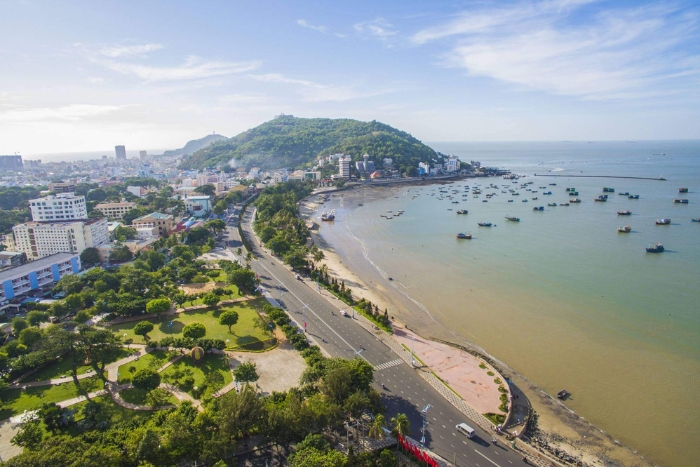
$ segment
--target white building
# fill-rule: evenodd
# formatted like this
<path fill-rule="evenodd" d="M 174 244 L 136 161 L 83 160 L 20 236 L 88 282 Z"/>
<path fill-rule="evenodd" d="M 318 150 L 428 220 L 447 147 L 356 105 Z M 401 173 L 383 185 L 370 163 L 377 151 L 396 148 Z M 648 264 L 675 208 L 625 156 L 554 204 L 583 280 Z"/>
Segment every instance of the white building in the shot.
<path fill-rule="evenodd" d="M 454 172 L 459 171 L 460 167 L 460 161 L 458 157 L 456 156 L 450 156 L 446 161 L 445 167 L 445 171 L 448 172 Z"/>
<path fill-rule="evenodd" d="M 186 196 L 183 200 L 185 204 L 186 210 L 193 214 L 196 217 L 205 217 L 211 210 L 210 196 L 203 195 L 201 196 Z"/>
<path fill-rule="evenodd" d="M 34 260 L 62 252 L 77 254 L 90 247 L 94 247 L 110 242 L 106 217 L 98 219 L 89 219 L 66 221 L 42 222 L 28 222 L 14 226 L 13 230 L 17 251 L 26 252 L 28 260 Z"/>
<path fill-rule="evenodd" d="M 200 174 L 196 176 L 196 186 L 203 186 L 209 184 L 213 184 L 215 185 L 219 180 L 219 176 L 215 174 Z"/>
<path fill-rule="evenodd" d="M 59 253 L 7 270 L 0 273 L 0 303 L 27 293 L 33 290 L 52 285 L 63 277 L 80 271 L 81 265 L 78 254 Z"/>
<path fill-rule="evenodd" d="M 29 206 L 31 210 L 33 220 L 41 222 L 46 221 L 73 219 L 87 219 L 87 214 L 85 196 L 76 196 L 72 193 L 60 193 L 55 195 L 51 195 L 44 198 L 29 200 Z"/>
<path fill-rule="evenodd" d="M 95 206 L 95 209 L 101 211 L 110 221 L 117 220 L 122 220 L 124 214 L 137 207 L 136 203 L 123 201 L 118 203 L 100 203 Z"/>
<path fill-rule="evenodd" d="M 342 178 L 350 178 L 350 165 L 351 159 L 348 155 L 347 157 L 342 157 L 338 159 L 339 167 L 339 177 Z"/>
<path fill-rule="evenodd" d="M 146 196 L 148 192 L 147 190 L 140 186 L 127 186 L 126 191 L 137 197 L 142 198 Z"/>
<path fill-rule="evenodd" d="M 285 170 L 280 170 L 272 174 L 272 180 L 273 184 L 283 183 L 284 182 L 288 181 L 288 172 Z"/>

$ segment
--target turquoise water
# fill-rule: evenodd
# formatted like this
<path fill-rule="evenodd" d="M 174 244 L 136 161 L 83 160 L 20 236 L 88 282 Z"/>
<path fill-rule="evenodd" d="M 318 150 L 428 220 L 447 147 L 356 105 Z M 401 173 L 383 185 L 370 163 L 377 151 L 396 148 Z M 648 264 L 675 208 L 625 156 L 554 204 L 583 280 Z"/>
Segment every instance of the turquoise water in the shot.
<path fill-rule="evenodd" d="M 690 220 L 700 217 L 700 142 L 519 143 L 432 143 L 436 150 L 528 175 L 515 183 L 497 178 L 466 180 L 441 188 L 460 203 L 438 199 L 440 186 L 409 187 L 380 195 L 365 190 L 333 200 L 338 216 L 335 225 L 324 225 L 320 233 L 350 266 L 361 271 L 370 263 L 375 273 L 395 278 L 390 285 L 423 307 L 414 313 L 426 313 L 448 332 L 480 346 L 551 393 L 565 387 L 574 394 L 567 405 L 605 431 L 663 465 L 690 465 L 694 463 L 694 435 L 700 428 L 700 406 L 694 394 L 700 389 L 700 224 Z M 668 181 L 537 177 L 534 173 L 655 177 L 664 176 Z M 570 201 L 564 188 L 575 186 L 583 203 L 548 208 L 547 203 Z M 464 186 L 482 185 L 480 198 L 462 197 Z M 604 186 L 616 188 L 606 203 L 593 202 Z M 662 254 L 646 254 L 645 246 L 661 241 L 667 250 Z M 387 220 L 379 214 L 404 209 L 404 215 Z M 471 231 L 473 240 L 456 240 L 455 233 Z M 655 226 L 656 218 L 672 218 L 670 226 Z M 624 191 L 641 195 L 638 201 L 617 194 Z M 621 235 L 615 229 L 630 224 L 633 232 Z M 671 202 L 676 196 L 689 199 L 687 206 Z M 505 221 L 506 214 L 522 218 L 520 223 Z M 632 216 L 617 216 L 617 210 L 630 209 Z M 493 222 L 494 228 L 478 227 L 476 222 Z M 532 180 L 532 193 L 519 185 Z M 521 196 L 500 192 L 513 187 Z M 679 187 L 689 187 L 689 194 L 679 195 Z M 469 215 L 456 215 L 456 209 L 468 209 Z M 497 194 L 484 204 L 486 192 Z M 533 206 L 544 206 L 544 212 L 534 212 Z M 500 187 L 495 190 L 486 188 L 492 183 Z"/>

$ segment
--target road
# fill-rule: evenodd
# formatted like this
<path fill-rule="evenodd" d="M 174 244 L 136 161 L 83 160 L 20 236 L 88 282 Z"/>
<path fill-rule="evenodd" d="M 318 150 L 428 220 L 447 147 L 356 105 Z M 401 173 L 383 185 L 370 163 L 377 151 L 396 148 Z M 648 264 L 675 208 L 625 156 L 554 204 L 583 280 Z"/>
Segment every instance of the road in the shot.
<path fill-rule="evenodd" d="M 421 441 L 422 410 L 429 405 L 424 443 L 426 447 L 449 461 L 461 466 L 492 467 L 507 467 L 513 465 L 526 465 L 521 456 L 500 438 L 497 444 L 492 443 L 492 434 L 485 432 L 452 405 L 396 354 L 358 324 L 352 317 L 352 310 L 346 307 L 350 316 L 344 318 L 336 305 L 320 294 L 314 282 L 296 280 L 294 274 L 259 246 L 252 233 L 251 224 L 252 212 L 246 212 L 242 228 L 253 245 L 253 252 L 257 260 L 251 265 L 260 278 L 262 287 L 270 293 L 302 326 L 306 323 L 308 338 L 332 356 L 347 358 L 361 357 L 375 367 L 374 386 L 382 395 L 382 399 L 387 409 L 387 420 L 398 413 L 406 413 L 411 423 L 411 437 Z M 455 426 L 463 421 L 477 430 L 474 438 L 470 439 L 455 431 Z M 240 241 L 237 230 L 230 229 L 229 240 Z M 382 383 L 387 387 L 384 391 L 381 387 Z"/>

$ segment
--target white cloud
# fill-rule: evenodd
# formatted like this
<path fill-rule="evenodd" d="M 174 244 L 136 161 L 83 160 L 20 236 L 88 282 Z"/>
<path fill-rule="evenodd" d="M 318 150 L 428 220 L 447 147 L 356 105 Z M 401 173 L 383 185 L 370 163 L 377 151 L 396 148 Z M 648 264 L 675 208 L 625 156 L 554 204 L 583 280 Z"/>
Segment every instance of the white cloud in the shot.
<path fill-rule="evenodd" d="M 92 77 L 92 76 L 87 78 L 89 83 L 94 84 L 100 84 L 104 82 L 104 78 L 100 77 Z"/>
<path fill-rule="evenodd" d="M 358 33 L 365 34 L 382 38 L 386 38 L 398 34 L 393 28 L 393 25 L 389 23 L 383 18 L 378 18 L 370 21 L 355 24 L 354 28 Z"/>
<path fill-rule="evenodd" d="M 147 53 L 163 49 L 165 47 L 160 44 L 144 44 L 140 45 L 125 45 L 106 47 L 99 50 L 99 53 L 110 58 L 129 57 L 144 57 Z"/>
<path fill-rule="evenodd" d="M 0 113 L 0 121 L 15 123 L 26 122 L 53 121 L 78 121 L 99 116 L 111 114 L 129 106 L 94 105 L 82 104 L 72 104 L 60 107 L 26 108 L 17 107 Z"/>
<path fill-rule="evenodd" d="M 344 86 L 320 84 L 312 81 L 290 78 L 280 74 L 272 73 L 266 74 L 248 75 L 248 77 L 257 81 L 269 83 L 278 83 L 292 85 L 296 86 L 298 91 L 306 101 L 313 102 L 340 102 L 376 96 L 392 92 L 394 91 L 390 89 L 369 91 L 359 90 L 357 86 L 351 85 Z"/>
<path fill-rule="evenodd" d="M 591 12 L 581 8 L 588 0 L 573 0 L 518 4 L 505 8 L 485 9 L 465 12 L 445 24 L 425 29 L 415 34 L 411 40 L 417 44 L 451 37 L 450 50 L 443 55 L 445 64 L 466 69 L 470 75 L 489 77 L 521 87 L 594 100 L 647 98 L 681 92 L 690 87 L 682 78 L 700 74 L 700 61 L 695 48 L 689 46 L 697 36 L 698 16 L 677 11 L 671 6 L 662 5 Z"/>
<path fill-rule="evenodd" d="M 256 61 L 242 62 L 204 61 L 195 56 L 189 56 L 182 65 L 173 67 L 162 67 L 121 62 L 110 61 L 102 62 L 105 66 L 112 70 L 122 74 L 135 76 L 148 82 L 154 82 L 204 79 L 251 71 L 259 67 L 261 63 Z"/>
<path fill-rule="evenodd" d="M 322 25 L 318 26 L 316 26 L 309 24 L 306 20 L 302 19 L 298 19 L 297 22 L 298 25 L 307 28 L 323 33 L 327 33 L 327 27 Z"/>

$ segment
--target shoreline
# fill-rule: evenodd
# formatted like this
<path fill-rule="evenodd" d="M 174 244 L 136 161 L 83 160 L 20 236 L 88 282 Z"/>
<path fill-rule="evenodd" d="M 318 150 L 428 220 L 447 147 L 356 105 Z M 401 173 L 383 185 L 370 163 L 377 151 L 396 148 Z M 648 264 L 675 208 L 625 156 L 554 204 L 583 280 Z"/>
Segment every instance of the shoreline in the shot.
<path fill-rule="evenodd" d="M 327 243 L 319 231 L 311 231 L 311 236 L 315 245 L 324 252 L 329 272 L 352 289 L 354 297 L 365 298 L 383 308 L 389 308 L 392 320 L 398 321 L 415 333 L 427 339 L 456 347 L 482 358 L 497 368 L 519 390 L 526 396 L 535 412 L 531 419 L 531 434 L 535 433 L 529 444 L 536 449 L 540 447 L 552 455 L 562 452 L 589 465 L 600 465 L 621 466 L 625 465 L 646 466 L 655 465 L 631 449 L 619 443 L 606 433 L 594 426 L 538 387 L 532 380 L 516 372 L 505 363 L 491 356 L 483 349 L 473 344 L 464 336 L 454 334 L 425 310 L 423 316 L 411 311 L 405 304 L 407 299 L 413 301 L 411 297 L 391 287 L 386 287 L 376 278 L 379 274 L 371 264 L 367 264 L 367 271 L 356 271 L 346 264 L 332 246 Z M 310 219 L 320 206 L 312 201 L 314 194 L 300 203 L 305 218 Z M 368 187 L 382 190 L 384 196 L 390 196 L 398 187 L 385 187 Z M 359 192 L 357 188 L 348 188 L 344 193 L 350 196 Z M 517 431 L 521 433 L 522 427 L 516 426 Z M 369 278 L 364 281 L 360 276 Z"/>

